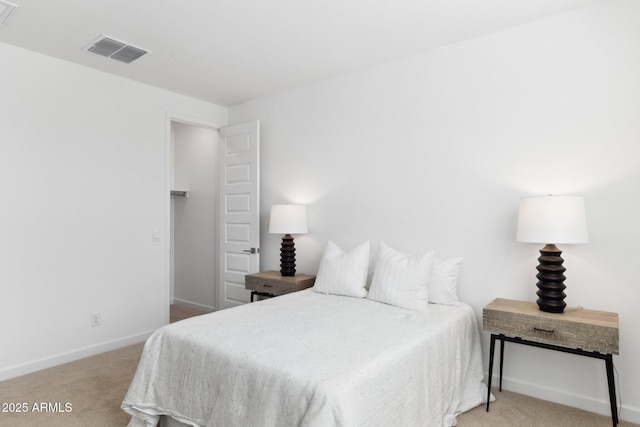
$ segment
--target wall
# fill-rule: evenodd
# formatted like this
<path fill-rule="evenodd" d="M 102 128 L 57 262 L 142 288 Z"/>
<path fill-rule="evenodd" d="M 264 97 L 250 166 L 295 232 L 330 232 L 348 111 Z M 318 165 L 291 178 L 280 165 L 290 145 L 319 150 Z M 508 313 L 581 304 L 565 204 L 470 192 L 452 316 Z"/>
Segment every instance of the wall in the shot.
<path fill-rule="evenodd" d="M 460 255 L 466 257 L 459 295 L 474 307 L 480 323 L 482 307 L 497 297 L 535 301 L 535 268 L 540 245 L 515 242 L 515 232 L 519 197 L 552 193 L 585 196 L 591 236 L 590 244 L 562 246 L 567 270 L 567 304 L 620 313 L 620 356 L 614 356 L 622 405 L 622 419 L 640 422 L 640 370 L 640 341 L 633 325 L 640 324 L 639 298 L 635 265 L 639 255 L 640 190 L 640 49 L 640 2 L 613 1 L 564 14 L 345 76 L 230 108 L 229 123 L 260 119 L 262 142 L 262 269 L 278 269 L 279 236 L 267 234 L 269 206 L 283 202 L 308 203 L 309 234 L 296 237 L 298 272 L 315 273 L 328 238 L 347 249 L 369 238 L 374 249 L 381 240 L 406 252 L 433 249 L 442 256 Z M 509 346 L 505 361 L 505 388 L 609 415 L 605 368 L 601 361 L 521 346 Z M 483 333 L 486 370 L 488 334 Z"/>
<path fill-rule="evenodd" d="M 167 174 L 169 113 L 225 124 L 227 109 L 0 43 L 0 146 L 0 181 L 2 188 L 2 209 L 0 215 L 0 257 L 2 261 L 0 311 L 2 346 L 0 353 L 0 380 L 141 340 L 168 320 L 168 245 L 164 235 L 168 229 L 169 193 Z M 102 326 L 90 327 L 90 313 L 101 313 Z M 159 242 L 151 241 L 154 230 L 158 231 Z"/>
<path fill-rule="evenodd" d="M 172 197 L 172 235 L 173 274 L 174 290 L 172 299 L 175 303 L 202 311 L 214 311 L 217 306 L 217 244 L 218 156 L 218 132 L 212 129 L 176 122 L 172 123 L 174 153 L 173 160 L 174 180 L 173 189 L 189 191 L 189 197 Z"/>

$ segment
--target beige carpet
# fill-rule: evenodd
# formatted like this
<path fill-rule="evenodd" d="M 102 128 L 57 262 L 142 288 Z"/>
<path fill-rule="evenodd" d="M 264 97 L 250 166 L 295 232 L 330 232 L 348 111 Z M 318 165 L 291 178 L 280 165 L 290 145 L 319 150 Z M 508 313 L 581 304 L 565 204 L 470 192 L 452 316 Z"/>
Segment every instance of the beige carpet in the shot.
<path fill-rule="evenodd" d="M 0 426 L 43 426 L 52 427 L 81 426 L 91 427 L 126 426 L 130 417 L 120 409 L 120 404 L 128 388 L 128 384 L 133 376 L 142 351 L 143 344 L 138 344 L 23 376 L 0 382 L 0 402 L 28 403 L 28 413 L 10 413 L 0 412 Z M 63 410 L 66 403 L 72 404 L 71 412 L 33 412 L 33 405 L 41 403 L 58 403 Z"/>
<path fill-rule="evenodd" d="M 191 317 L 199 315 L 204 313 L 183 306 L 175 305 L 171 305 L 170 310 L 170 321 L 171 323 Z"/>
<path fill-rule="evenodd" d="M 127 425 L 129 416 L 120 409 L 120 405 L 135 371 L 143 345 L 138 344 L 9 380 L 0 383 L 0 403 L 27 403 L 27 413 L 5 413 L 0 407 L 0 426 L 23 427 L 41 426 L 52 427 L 122 427 Z M 612 426 L 611 418 L 504 391 L 500 393 L 494 390 L 497 400 L 491 403 L 491 410 L 487 414 L 483 405 L 458 417 L 458 427 L 505 427 L 509 426 L 544 427 L 558 426 L 569 427 L 603 427 Z M 172 318 L 176 320 L 198 314 L 188 309 L 180 312 L 172 311 Z M 38 409 L 41 402 L 56 412 L 39 412 L 32 410 L 35 403 Z M 620 422 L 619 427 L 640 427 L 636 424 Z M 64 413 L 66 402 L 71 405 L 70 411 Z"/>
<path fill-rule="evenodd" d="M 496 389 L 492 389 L 496 399 L 490 406 L 490 412 L 486 413 L 486 405 L 483 405 L 463 414 L 458 417 L 458 427 L 504 427 L 508 426 L 545 427 L 561 426 L 566 427 L 612 427 L 612 421 L 611 417 L 604 416 L 562 405 L 556 404 L 526 396 L 506 391 L 500 392 Z M 640 427 L 636 424 L 622 421 L 617 425 L 621 427 Z"/>

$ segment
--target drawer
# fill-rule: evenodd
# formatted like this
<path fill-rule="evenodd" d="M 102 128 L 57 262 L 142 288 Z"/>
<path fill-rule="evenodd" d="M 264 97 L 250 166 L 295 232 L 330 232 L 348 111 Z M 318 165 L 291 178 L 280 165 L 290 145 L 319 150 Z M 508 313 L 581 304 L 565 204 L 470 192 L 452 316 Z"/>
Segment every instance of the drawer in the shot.
<path fill-rule="evenodd" d="M 245 275 L 245 288 L 249 290 L 269 293 L 275 295 L 282 295 L 287 293 L 299 291 L 313 286 L 315 280 L 315 276 L 304 275 L 300 275 L 288 277 L 281 276 L 279 272 L 271 271 L 267 272 Z"/>
<path fill-rule="evenodd" d="M 281 295 L 292 291 L 291 287 L 284 284 L 262 279 L 256 278 L 247 278 L 245 281 L 245 288 L 250 290 L 269 293 L 275 295 Z"/>
<path fill-rule="evenodd" d="M 618 354 L 619 348 L 618 314 L 613 313 L 575 308 L 566 308 L 564 313 L 549 313 L 540 311 L 536 303 L 497 299 L 483 309 L 483 328 L 490 332 L 568 348 L 577 348 L 587 351 L 594 351 L 605 354 Z"/>

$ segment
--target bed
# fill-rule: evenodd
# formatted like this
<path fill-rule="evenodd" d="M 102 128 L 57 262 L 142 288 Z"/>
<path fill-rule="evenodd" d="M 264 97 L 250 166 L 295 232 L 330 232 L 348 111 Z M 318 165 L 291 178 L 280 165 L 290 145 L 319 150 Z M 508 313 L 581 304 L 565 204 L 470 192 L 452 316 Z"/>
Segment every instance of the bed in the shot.
<path fill-rule="evenodd" d="M 460 303 L 456 306 L 432 305 L 427 313 L 420 313 L 364 299 L 305 291 L 185 320 L 162 328 L 147 341 L 139 367 L 122 407 L 133 417 L 130 426 L 156 426 L 160 415 L 167 415 L 188 425 L 201 426 L 452 426 L 456 415 L 482 403 L 485 394 L 479 337 L 474 312 L 467 304 Z"/>
<path fill-rule="evenodd" d="M 318 280 L 314 288 L 181 321 L 159 329 L 147 341 L 136 373 L 121 407 L 132 416 L 129 427 L 165 425 L 218 426 L 319 426 L 387 426 L 392 425 L 438 427 L 455 425 L 457 415 L 484 402 L 486 390 L 484 383 L 479 334 L 474 310 L 465 303 L 424 305 L 420 310 L 410 309 L 366 298 L 323 292 Z"/>

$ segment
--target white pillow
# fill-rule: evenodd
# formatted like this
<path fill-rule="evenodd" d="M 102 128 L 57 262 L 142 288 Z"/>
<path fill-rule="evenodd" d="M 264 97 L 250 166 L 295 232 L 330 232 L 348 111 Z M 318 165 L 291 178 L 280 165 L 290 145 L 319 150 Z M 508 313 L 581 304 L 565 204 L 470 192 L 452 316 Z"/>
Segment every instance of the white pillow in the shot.
<path fill-rule="evenodd" d="M 362 243 L 347 253 L 331 241 L 329 241 L 324 251 L 314 285 L 312 289 L 316 292 L 349 296 L 362 298 L 367 295 L 366 286 L 369 262 L 369 241 Z"/>
<path fill-rule="evenodd" d="M 433 269 L 431 279 L 429 297 L 429 302 L 434 303 L 448 305 L 454 305 L 458 303 L 457 289 L 463 257 L 441 258 L 436 257 L 433 262 Z"/>
<path fill-rule="evenodd" d="M 367 298 L 380 302 L 419 311 L 426 311 L 428 306 L 429 283 L 430 279 L 434 254 L 430 252 L 418 255 L 400 252 L 381 242 L 376 260 L 372 282 Z"/>

